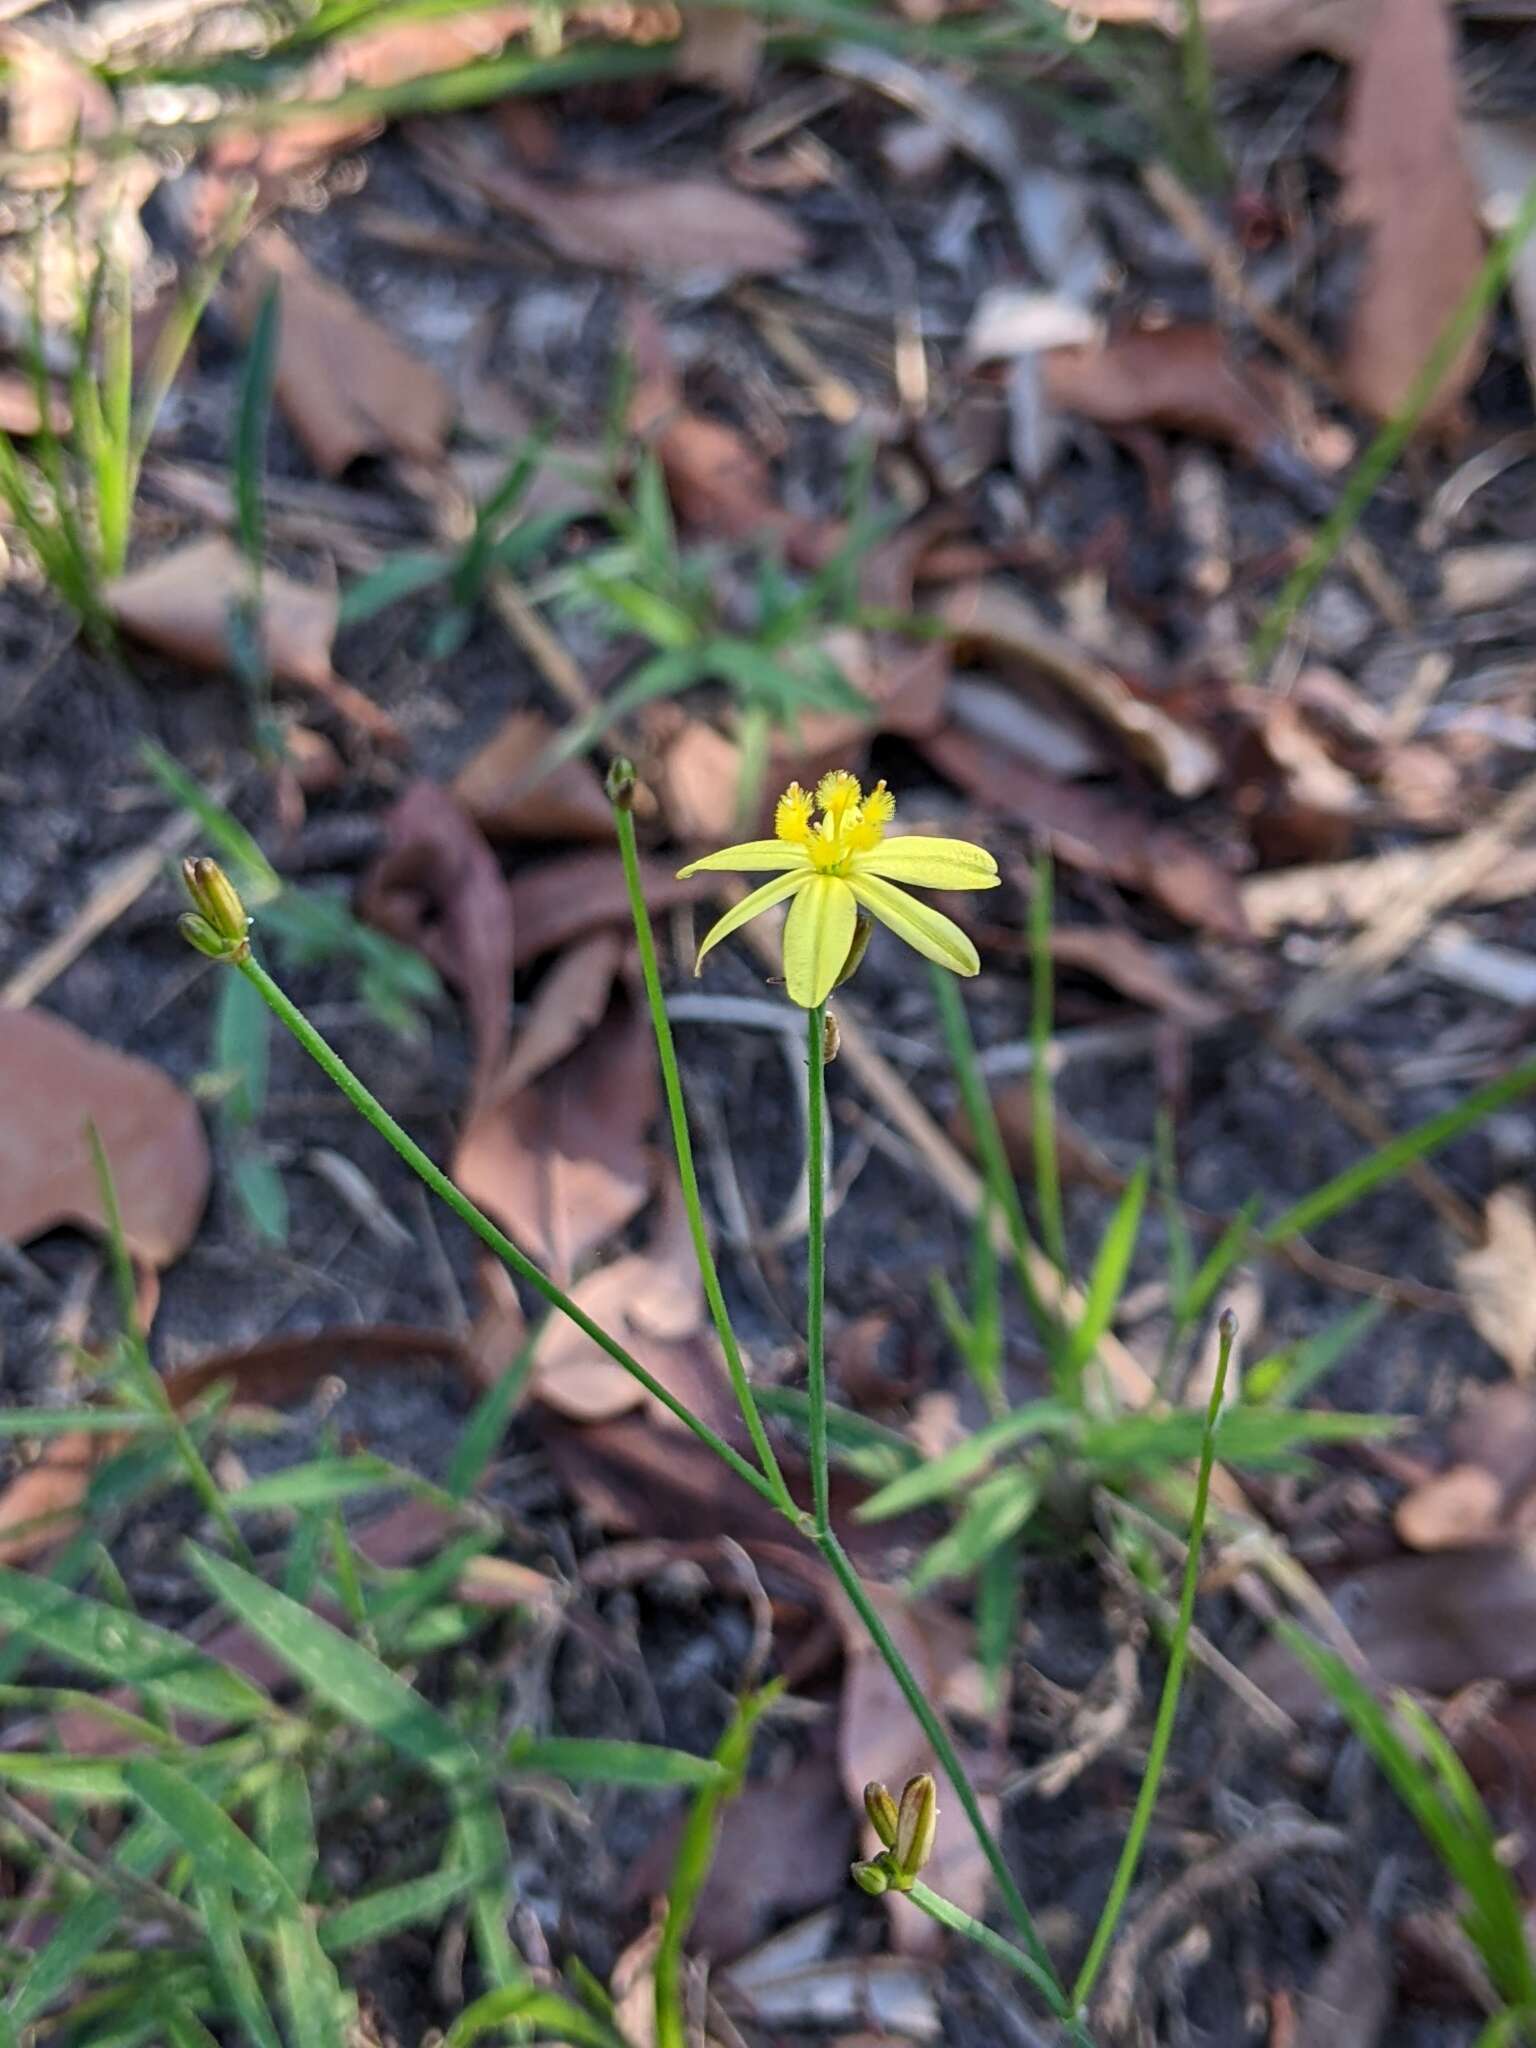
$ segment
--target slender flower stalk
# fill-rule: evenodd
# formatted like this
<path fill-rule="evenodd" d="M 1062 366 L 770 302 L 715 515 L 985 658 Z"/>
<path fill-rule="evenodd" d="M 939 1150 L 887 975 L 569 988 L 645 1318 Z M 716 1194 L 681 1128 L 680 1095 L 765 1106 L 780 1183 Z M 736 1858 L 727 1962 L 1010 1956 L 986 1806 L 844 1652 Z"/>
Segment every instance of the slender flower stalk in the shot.
<path fill-rule="evenodd" d="M 629 799 L 633 786 L 633 771 L 627 762 L 615 762 L 608 779 L 630 906 L 640 954 L 642 973 L 663 1081 L 689 1232 L 709 1309 L 734 1393 L 761 1469 L 770 1486 L 775 1504 L 787 1513 L 798 1514 L 763 1423 L 724 1299 L 704 1217 L 674 1042 L 661 987 L 652 928 L 640 878 L 633 817 Z"/>
<path fill-rule="evenodd" d="M 558 1309 L 760 1495 L 779 1505 L 771 1483 L 661 1383 L 533 1262 L 447 1177 L 352 1072 L 252 954 L 234 963 L 274 1014 L 365 1119 L 419 1177 L 508 1267 Z"/>
<path fill-rule="evenodd" d="M 807 1034 L 809 1080 L 808 1133 L 809 1218 L 807 1260 L 807 1386 L 814 1525 L 818 1542 L 831 1535 L 827 1403 L 824 1334 L 825 1256 L 825 1070 L 826 1014 L 824 1003 L 808 1011 Z"/>

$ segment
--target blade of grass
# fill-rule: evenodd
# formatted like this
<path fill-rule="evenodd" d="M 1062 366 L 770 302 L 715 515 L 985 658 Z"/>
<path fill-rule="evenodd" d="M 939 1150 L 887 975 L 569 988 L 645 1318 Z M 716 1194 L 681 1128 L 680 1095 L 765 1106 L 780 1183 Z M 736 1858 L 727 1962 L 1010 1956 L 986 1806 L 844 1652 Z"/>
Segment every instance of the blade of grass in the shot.
<path fill-rule="evenodd" d="M 484 1775 L 484 1765 L 476 1750 L 435 1707 L 370 1652 L 256 1576 L 192 1543 L 186 1549 L 192 1567 L 222 1602 L 260 1638 L 282 1663 L 344 1719 L 375 1735 L 443 1781 L 459 1783 Z"/>
<path fill-rule="evenodd" d="M 1078 1413 L 1070 1404 L 1050 1397 L 1028 1403 L 969 1435 L 949 1451 L 890 1482 L 859 1505 L 854 1514 L 857 1521 L 879 1521 L 949 1496 L 985 1471 L 997 1456 L 1020 1442 L 1041 1434 L 1065 1434 L 1073 1428 Z"/>
<path fill-rule="evenodd" d="M 1064 1278 L 1069 1271 L 1055 1126 L 1054 1081 L 1048 1055 L 1054 1015 L 1054 983 L 1051 941 L 1053 918 L 1053 874 L 1049 855 L 1041 854 L 1035 862 L 1029 912 L 1031 999 L 1031 1136 L 1043 1247 Z"/>
<path fill-rule="evenodd" d="M 1402 456 L 1447 373 L 1507 284 L 1516 258 L 1536 224 L 1536 184 L 1534 180 L 1511 223 L 1491 244 L 1479 274 L 1451 312 L 1399 409 L 1376 434 L 1352 473 L 1334 509 L 1318 529 L 1303 560 L 1291 574 L 1259 626 L 1250 657 L 1251 669 L 1262 676 L 1280 647 L 1299 612 L 1358 523 L 1375 492 Z"/>
<path fill-rule="evenodd" d="M 683 1995 L 683 1946 L 713 1864 L 724 1805 L 739 1794 L 745 1778 L 757 1725 L 783 1689 L 777 1682 L 740 1699 L 713 1755 L 719 1770 L 718 1781 L 699 1792 L 693 1801 L 680 1839 L 667 1892 L 666 1914 L 654 1962 L 656 2048 L 688 2048 Z"/>
<path fill-rule="evenodd" d="M 572 2043 L 575 2048 L 627 2048 L 627 2044 L 612 2028 L 556 1992 L 529 1987 L 511 1987 L 486 1994 L 461 2013 L 444 2038 L 442 2048 L 466 2048 L 492 2030 L 515 2020 L 544 2031 L 548 2037 Z"/>
<path fill-rule="evenodd" d="M 513 1736 L 502 1753 L 502 1767 L 513 1772 L 544 1772 L 574 1784 L 586 1782 L 642 1787 L 681 1786 L 705 1789 L 722 1785 L 727 1772 L 718 1760 L 662 1746 L 633 1741 L 563 1737 L 537 1737 L 524 1733 Z"/>
<path fill-rule="evenodd" d="M 1017 1536 L 1033 1515 L 1041 1498 L 1041 1482 L 1033 1472 L 1020 1468 L 1007 1468 L 976 1485 L 954 1527 L 918 1558 L 910 1577 L 910 1590 L 916 1596 L 947 1577 L 970 1576 L 996 1548 Z"/>
<path fill-rule="evenodd" d="M 1086 1956 L 1073 1987 L 1071 2001 L 1074 2011 L 1084 2011 L 1117 1929 L 1135 1877 L 1160 1788 L 1175 1723 L 1189 1647 L 1217 1438 L 1221 1424 L 1226 1383 L 1236 1331 L 1236 1318 L 1227 1309 L 1222 1318 L 1217 1369 L 1205 1419 L 1178 1616 L 1170 1646 L 1168 1665 L 1143 1774 L 1131 1822 L 1109 1891 Z"/>
<path fill-rule="evenodd" d="M 1106 1228 L 1087 1283 L 1081 1316 L 1069 1334 L 1058 1373 L 1059 1388 L 1066 1399 L 1080 1399 L 1082 1375 L 1108 1330 L 1121 1297 L 1137 1241 L 1149 1180 L 1148 1166 L 1144 1161 L 1133 1173 Z"/>
<path fill-rule="evenodd" d="M 446 1491 L 457 1502 L 467 1501 L 479 1486 L 502 1439 L 508 1421 L 528 1382 L 536 1350 L 550 1319 L 546 1316 L 531 1330 L 509 1365 L 483 1394 L 469 1418 L 453 1453 L 446 1480 Z"/>
<path fill-rule="evenodd" d="M 219 1977 L 246 2039 L 255 2048 L 283 2048 L 281 2037 L 264 2000 L 254 1968 L 247 1953 L 239 1918 L 229 1887 L 211 1878 L 194 1878 L 194 1897 L 208 1937 L 208 1946 Z"/>

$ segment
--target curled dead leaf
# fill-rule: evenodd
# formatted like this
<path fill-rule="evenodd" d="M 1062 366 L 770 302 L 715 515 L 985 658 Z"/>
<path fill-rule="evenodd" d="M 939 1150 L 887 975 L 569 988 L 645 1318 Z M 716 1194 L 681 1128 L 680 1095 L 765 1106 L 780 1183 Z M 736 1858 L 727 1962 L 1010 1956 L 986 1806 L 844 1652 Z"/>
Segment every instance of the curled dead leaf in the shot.
<path fill-rule="evenodd" d="M 1347 388 L 1360 405 L 1385 420 L 1403 407 L 1447 320 L 1478 277 L 1485 254 L 1478 195 L 1463 148 L 1452 26 L 1443 0 L 1379 0 L 1377 19 L 1358 56 L 1346 126 L 1344 212 L 1368 231 L 1366 266 L 1349 324 L 1344 367 Z M 1421 424 L 1443 424 L 1473 383 L 1484 359 L 1487 325 L 1484 320 L 1450 363 Z"/>
<path fill-rule="evenodd" d="M 644 1137 L 658 1101 L 654 1051 L 644 1011 L 626 994 L 620 994 L 586 1041 L 532 1081 L 508 1095 L 494 1083 L 478 1092 L 455 1149 L 454 1177 L 467 1194 L 495 1217 L 521 1247 L 563 1283 L 570 1280 L 582 1259 L 637 1214 L 646 1200 L 652 1173 Z"/>
<path fill-rule="evenodd" d="M 1218 327 L 1192 324 L 1132 330 L 1109 336 L 1101 345 L 1055 348 L 1042 355 L 1044 389 L 1050 404 L 1112 430 L 1142 428 L 1190 434 L 1232 447 L 1252 461 L 1285 443 L 1286 387 L 1282 377 L 1262 364 L 1237 359 L 1225 334 Z"/>
<path fill-rule="evenodd" d="M 0 1237 L 20 1244 L 63 1223 L 101 1232 L 106 1225 L 85 1126 L 94 1124 L 112 1171 L 126 1241 L 133 1256 L 161 1269 L 184 1252 L 202 1215 L 209 1186 L 209 1156 L 200 1116 L 192 1099 L 151 1063 L 92 1039 L 65 1021 L 38 1010 L 0 1009 L 0 1069 L 6 1080 L 0 1095 Z"/>
<path fill-rule="evenodd" d="M 548 861 L 517 874 L 510 885 L 514 939 L 513 965 L 517 969 L 604 926 L 630 925 L 630 909 L 622 868 L 614 854 L 583 852 Z M 678 904 L 699 901 L 711 893 L 708 877 L 679 880 L 672 864 L 643 858 L 640 865 L 642 891 L 653 918 Z"/>
<path fill-rule="evenodd" d="M 1081 651 L 1068 637 L 1047 624 L 1025 598 L 1005 585 L 982 582 L 959 587 L 945 598 L 941 615 L 957 643 L 984 648 L 991 657 L 1016 660 L 1068 690 L 1076 702 L 1111 728 L 1136 757 L 1152 768 L 1175 796 L 1194 797 L 1212 786 L 1221 770 L 1221 756 L 1204 735 L 1178 722 L 1154 702 L 1134 691 L 1117 672 Z"/>
<path fill-rule="evenodd" d="M 412 130 L 416 146 L 436 172 L 532 224 L 552 247 L 574 262 L 692 284 L 779 273 L 799 268 L 810 254 L 807 238 L 789 216 L 711 176 L 657 178 L 638 175 L 607 181 L 594 178 L 555 182 L 528 175 L 495 146 L 489 129 L 466 122 L 435 122 Z"/>
<path fill-rule="evenodd" d="M 405 944 L 417 947 L 464 998 L 475 1049 L 471 1095 L 478 1098 L 505 1055 L 509 1031 L 514 928 L 509 890 L 480 831 L 448 790 L 425 779 L 410 786 L 385 819 L 386 847 L 359 886 L 359 910 L 367 920 Z"/>
<path fill-rule="evenodd" d="M 512 713 L 460 771 L 452 784 L 453 793 L 486 835 L 494 839 L 587 840 L 610 843 L 614 829 L 611 808 L 590 762 L 584 759 L 568 760 L 541 774 L 536 766 L 556 737 L 556 727 L 539 711 L 525 710 Z"/>
<path fill-rule="evenodd" d="M 107 584 L 103 595 L 116 625 L 141 642 L 196 669 L 215 674 L 230 673 L 229 635 L 232 612 L 250 599 L 250 570 L 240 551 L 224 536 L 213 536 L 183 545 Z M 367 736 L 386 744 L 398 745 L 400 736 L 394 722 L 362 693 L 335 675 L 331 651 L 338 620 L 338 599 L 334 590 L 302 584 L 270 568 L 262 576 L 259 624 L 263 651 L 272 679 L 309 688 Z"/>

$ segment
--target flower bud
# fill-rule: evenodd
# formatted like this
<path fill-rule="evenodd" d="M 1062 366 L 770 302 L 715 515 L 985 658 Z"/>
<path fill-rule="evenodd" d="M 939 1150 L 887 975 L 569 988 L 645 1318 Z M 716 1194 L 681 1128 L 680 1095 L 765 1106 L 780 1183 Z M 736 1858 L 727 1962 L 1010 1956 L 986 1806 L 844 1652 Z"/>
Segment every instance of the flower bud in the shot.
<path fill-rule="evenodd" d="M 909 1888 L 931 1855 L 936 1835 L 937 1817 L 937 1793 L 935 1781 L 930 1774 L 925 1773 L 909 1780 L 903 1791 L 899 1805 L 897 1831 L 893 1851 L 896 1884 L 903 1889 Z"/>
<path fill-rule="evenodd" d="M 179 927 L 187 941 L 208 957 L 236 963 L 249 956 L 249 918 L 237 890 L 217 862 L 206 856 L 182 861 L 182 879 L 195 910 L 181 919 Z"/>
<path fill-rule="evenodd" d="M 872 1896 L 880 1896 L 890 1888 L 891 1879 L 887 1859 L 883 1855 L 869 1861 L 856 1861 L 850 1866 L 852 1878 L 860 1888 Z"/>
<path fill-rule="evenodd" d="M 897 1805 L 888 1788 L 880 1781 L 872 1781 L 864 1787 L 863 1798 L 866 1814 L 875 1833 L 884 1847 L 891 1848 L 896 1844 L 899 1817 Z"/>
<path fill-rule="evenodd" d="M 605 784 L 608 799 L 615 808 L 626 811 L 633 809 L 636 784 L 636 773 L 633 762 L 623 755 L 616 755 L 608 767 Z"/>
<path fill-rule="evenodd" d="M 839 1025 L 835 1014 L 828 1010 L 823 1012 L 823 1065 L 829 1065 L 836 1059 L 840 1050 L 841 1037 Z"/>

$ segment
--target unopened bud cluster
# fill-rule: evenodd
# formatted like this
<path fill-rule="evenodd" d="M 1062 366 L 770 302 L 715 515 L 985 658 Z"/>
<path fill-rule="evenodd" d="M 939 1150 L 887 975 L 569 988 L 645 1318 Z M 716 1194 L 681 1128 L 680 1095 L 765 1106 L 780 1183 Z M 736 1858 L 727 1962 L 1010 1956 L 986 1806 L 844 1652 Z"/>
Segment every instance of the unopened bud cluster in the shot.
<path fill-rule="evenodd" d="M 179 930 L 188 943 L 208 958 L 235 965 L 247 958 L 250 952 L 249 936 L 250 919 L 239 895 L 220 865 L 209 857 L 189 858 L 182 862 L 182 879 L 194 908 L 178 919 Z"/>
<path fill-rule="evenodd" d="M 908 1780 L 898 1803 L 885 1785 L 875 1781 L 866 1786 L 864 1796 L 866 1815 L 883 1848 L 872 1858 L 853 1863 L 851 1873 L 858 1886 L 876 1896 L 888 1890 L 909 1891 L 933 1851 L 937 1824 L 937 1788 L 932 1775 L 925 1773 Z"/>

